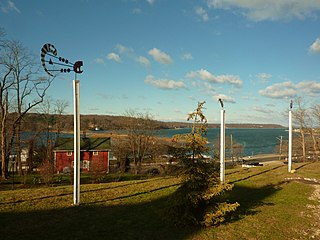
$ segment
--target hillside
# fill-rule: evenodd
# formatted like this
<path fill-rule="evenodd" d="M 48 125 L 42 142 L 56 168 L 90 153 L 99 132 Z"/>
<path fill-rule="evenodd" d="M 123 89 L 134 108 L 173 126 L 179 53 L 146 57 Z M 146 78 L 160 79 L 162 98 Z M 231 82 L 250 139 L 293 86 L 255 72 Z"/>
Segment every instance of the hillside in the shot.
<path fill-rule="evenodd" d="M 26 115 L 23 122 L 23 127 L 24 131 L 42 131 L 48 129 L 52 130 L 69 131 L 73 131 L 73 115 L 61 115 L 49 114 L 51 115 L 43 114 L 31 113 Z M 119 130 L 124 129 L 128 123 L 130 118 L 125 116 L 97 115 L 81 115 L 81 130 Z M 158 121 L 154 120 L 158 130 L 159 129 L 163 129 L 186 128 L 191 127 L 191 122 L 168 122 Z M 227 124 L 226 127 L 229 128 L 284 128 L 283 126 L 275 124 Z M 221 124 L 217 123 L 218 124 L 208 124 L 208 128 L 219 128 Z"/>

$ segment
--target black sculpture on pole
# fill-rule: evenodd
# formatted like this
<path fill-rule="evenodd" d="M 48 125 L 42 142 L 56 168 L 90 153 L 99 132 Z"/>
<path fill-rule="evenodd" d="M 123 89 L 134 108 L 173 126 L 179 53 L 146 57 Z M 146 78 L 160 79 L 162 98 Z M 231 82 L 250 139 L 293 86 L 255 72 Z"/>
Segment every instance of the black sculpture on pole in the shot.
<path fill-rule="evenodd" d="M 67 58 L 57 56 L 57 50 L 54 46 L 53 44 L 47 43 L 48 44 L 44 44 L 41 50 L 41 62 L 44 69 L 49 75 L 53 77 L 58 73 L 69 73 L 72 71 L 76 73 L 82 73 L 81 67 L 83 66 L 83 62 L 82 61 L 78 61 L 74 63 L 70 62 Z M 47 68 L 47 64 L 49 65 Z"/>
<path fill-rule="evenodd" d="M 73 79 L 74 99 L 74 204 L 80 204 L 80 81 L 76 80 L 77 76 L 77 73 L 82 73 L 81 67 L 83 66 L 83 61 L 78 61 L 74 63 L 70 62 L 67 58 L 57 56 L 57 51 L 53 44 L 48 43 L 44 44 L 41 50 L 41 62 L 44 69 L 50 76 L 55 77 L 59 73 L 70 73 L 71 71 L 75 72 L 75 81 Z"/>

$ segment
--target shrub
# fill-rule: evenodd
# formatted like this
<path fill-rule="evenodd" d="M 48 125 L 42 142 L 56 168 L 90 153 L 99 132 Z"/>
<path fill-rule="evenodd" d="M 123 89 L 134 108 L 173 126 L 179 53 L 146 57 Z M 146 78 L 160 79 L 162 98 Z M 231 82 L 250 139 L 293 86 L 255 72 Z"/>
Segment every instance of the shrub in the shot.
<path fill-rule="evenodd" d="M 202 112 L 204 102 L 198 104 L 198 108 L 194 112 L 190 114 L 188 119 L 193 119 L 194 123 L 191 133 L 177 136 L 174 137 L 174 142 L 178 145 L 176 154 L 179 158 L 181 167 L 179 173 L 182 180 L 182 184 L 170 198 L 168 204 L 166 215 L 175 225 L 198 225 L 211 226 L 223 222 L 227 213 L 234 211 L 240 205 L 237 203 L 227 203 L 222 197 L 226 191 L 230 191 L 233 185 L 227 184 L 221 184 L 219 178 L 219 167 L 215 162 L 204 159 L 203 153 L 208 151 L 207 145 L 207 140 L 204 136 L 206 131 L 206 119 Z"/>
<path fill-rule="evenodd" d="M 52 162 L 48 160 L 46 160 L 40 165 L 39 170 L 40 175 L 42 182 L 43 182 L 48 185 L 51 183 L 52 183 L 54 175 L 54 166 Z"/>
<path fill-rule="evenodd" d="M 168 211 L 168 216 L 175 225 L 199 225 L 210 226 L 215 225 L 224 221 L 227 214 L 235 210 L 240 205 L 237 203 L 232 203 L 224 202 L 223 196 L 226 191 L 232 190 L 232 185 L 228 184 L 220 184 L 217 168 L 215 163 L 206 163 L 203 161 L 196 161 L 184 169 L 184 177 L 181 185 L 174 194 L 170 197 Z"/>

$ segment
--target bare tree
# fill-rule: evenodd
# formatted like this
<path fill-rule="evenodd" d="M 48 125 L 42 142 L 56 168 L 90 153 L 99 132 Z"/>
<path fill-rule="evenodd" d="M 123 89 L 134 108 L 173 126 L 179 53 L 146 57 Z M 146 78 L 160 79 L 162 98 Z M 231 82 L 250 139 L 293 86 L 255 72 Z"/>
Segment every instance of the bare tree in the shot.
<path fill-rule="evenodd" d="M 295 122 L 299 125 L 301 144 L 302 154 L 302 158 L 304 162 L 306 159 L 306 141 L 305 136 L 307 129 L 306 121 L 307 117 L 307 110 L 304 106 L 303 99 L 300 97 L 296 99 L 296 104 L 297 108 L 293 113 L 294 118 Z"/>
<path fill-rule="evenodd" d="M 46 137 L 44 145 L 44 155 L 46 160 L 53 165 L 52 150 L 53 143 L 54 139 L 52 133 L 51 135 L 53 128 L 54 130 L 54 126 L 56 123 L 55 115 L 53 113 L 52 103 L 52 99 L 50 98 L 46 98 L 40 105 L 40 110 L 45 123 L 45 128 L 44 132 L 46 133 Z"/>
<path fill-rule="evenodd" d="M 8 111 L 8 104 L 9 106 L 8 97 L 8 89 L 11 87 L 12 83 L 9 76 L 10 76 L 12 69 L 10 68 L 8 69 L 3 69 L 4 73 L 4 75 L 1 80 L 0 85 L 0 107 L 1 129 L 1 159 L 2 163 L 1 165 L 2 173 L 2 177 L 5 178 L 7 177 L 7 173 L 6 171 L 8 164 L 7 143 L 7 133 Z"/>
<path fill-rule="evenodd" d="M 313 141 L 314 159 L 319 160 L 320 149 L 318 139 L 317 141 L 316 135 L 320 133 L 315 129 L 319 128 L 320 124 L 320 105 L 318 104 L 316 105 L 315 105 L 311 108 L 312 122 L 314 122 L 315 127 L 311 129 L 311 136 Z"/>
<path fill-rule="evenodd" d="M 238 160 L 242 157 L 244 152 L 244 148 L 243 144 L 238 143 L 234 143 L 233 146 L 233 156 Z"/>
<path fill-rule="evenodd" d="M 1 141 L 6 143 L 2 145 L 3 150 L 2 153 L 2 177 L 7 178 L 7 171 L 6 164 L 8 161 L 11 149 L 15 144 L 19 172 L 22 173 L 21 152 L 21 125 L 24 117 L 29 111 L 42 102 L 47 91 L 53 79 L 45 78 L 39 76 L 36 62 L 33 56 L 20 42 L 8 40 L 0 42 L 0 63 L 1 83 L 0 96 L 1 112 L 2 112 L 1 119 L 2 126 L 1 127 Z M 10 121 L 8 117 L 10 114 Z"/>
<path fill-rule="evenodd" d="M 312 108 L 312 113 L 314 117 L 316 122 L 317 122 L 318 127 L 320 127 L 320 104 L 316 104 L 318 105 L 314 105 Z"/>
<path fill-rule="evenodd" d="M 120 171 L 118 172 L 123 173 L 128 172 L 128 171 L 130 168 L 130 159 L 129 159 L 131 152 L 130 148 L 127 146 L 129 146 L 128 139 L 120 136 L 118 137 L 113 137 L 112 142 L 112 150 L 113 156 L 115 156 L 117 160 L 117 171 Z"/>
<path fill-rule="evenodd" d="M 131 118 L 128 121 L 126 128 L 128 132 L 128 143 L 131 154 L 135 167 L 135 175 L 140 171 L 142 162 L 147 155 L 154 141 L 154 132 L 156 128 L 155 122 L 148 113 L 142 114 L 144 113 L 138 113 L 133 110 L 128 110 L 126 115 Z"/>
<path fill-rule="evenodd" d="M 69 105 L 69 103 L 65 100 L 57 99 L 54 104 L 54 109 L 56 116 L 56 129 L 58 137 L 63 127 L 63 114 L 65 113 L 66 109 Z"/>
<path fill-rule="evenodd" d="M 6 64 L 6 59 L 2 57 L 6 54 L 6 45 L 5 41 L 1 38 L 0 41 L 0 71 L 1 75 L 0 92 L 0 107 L 1 111 L 0 115 L 1 119 L 1 159 L 2 165 L 1 163 L 2 177 L 7 179 L 7 171 L 9 155 L 7 152 L 7 133 L 8 131 L 7 126 L 9 110 L 9 91 L 13 84 L 12 73 L 13 70 L 12 67 Z M 0 37 L 4 36 L 4 32 L 1 30 Z"/>

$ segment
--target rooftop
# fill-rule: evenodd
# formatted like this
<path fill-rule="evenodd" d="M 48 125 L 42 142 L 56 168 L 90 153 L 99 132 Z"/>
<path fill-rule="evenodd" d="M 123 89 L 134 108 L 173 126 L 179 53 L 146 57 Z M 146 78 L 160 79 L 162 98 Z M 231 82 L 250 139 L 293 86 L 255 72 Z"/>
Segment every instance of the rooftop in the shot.
<path fill-rule="evenodd" d="M 80 149 L 83 150 L 89 151 L 104 150 L 109 150 L 111 147 L 111 138 L 109 137 L 107 138 L 81 138 L 80 141 Z M 58 138 L 55 143 L 54 150 L 57 151 L 73 151 L 74 149 L 74 139 L 72 138 Z"/>

